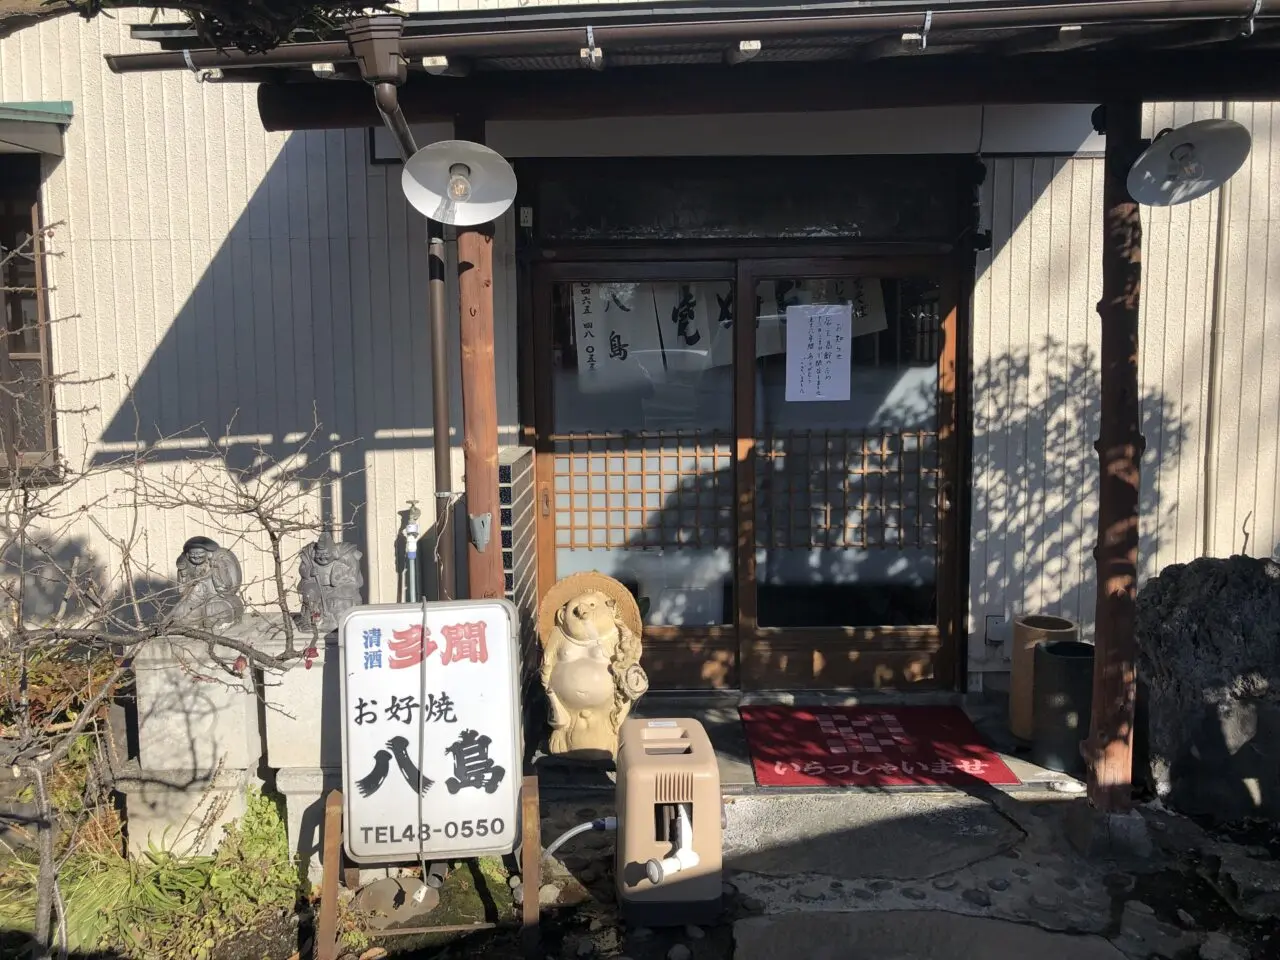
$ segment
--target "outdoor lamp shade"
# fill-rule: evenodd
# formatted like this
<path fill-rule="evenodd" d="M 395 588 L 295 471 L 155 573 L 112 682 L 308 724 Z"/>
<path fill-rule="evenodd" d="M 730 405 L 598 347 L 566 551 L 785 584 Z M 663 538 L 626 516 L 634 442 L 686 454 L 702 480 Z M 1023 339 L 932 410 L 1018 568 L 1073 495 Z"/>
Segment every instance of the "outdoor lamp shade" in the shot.
<path fill-rule="evenodd" d="M 417 151 L 405 164 L 402 175 L 402 189 L 409 203 L 425 216 L 440 223 L 461 226 L 474 226 L 495 220 L 508 210 L 515 198 L 517 183 L 513 168 L 500 154 L 483 145 L 467 141 L 449 140 L 431 144 Z M 470 186 L 465 199 L 456 199 L 458 185 Z"/>
<path fill-rule="evenodd" d="M 1141 204 L 1153 206 L 1169 206 L 1189 202 L 1217 189 L 1242 167 L 1251 150 L 1251 135 L 1246 127 L 1230 119 L 1214 118 L 1194 122 L 1161 133 L 1134 163 L 1127 177 L 1127 186 L 1132 197 Z"/>

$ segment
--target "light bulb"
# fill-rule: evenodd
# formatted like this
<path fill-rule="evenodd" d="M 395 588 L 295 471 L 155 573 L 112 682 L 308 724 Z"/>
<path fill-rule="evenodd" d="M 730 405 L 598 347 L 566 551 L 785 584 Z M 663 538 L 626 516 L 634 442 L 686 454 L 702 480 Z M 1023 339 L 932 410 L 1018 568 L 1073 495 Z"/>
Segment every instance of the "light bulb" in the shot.
<path fill-rule="evenodd" d="M 1171 167 L 1171 173 L 1189 180 L 1198 180 L 1203 178 L 1204 171 L 1203 166 L 1198 158 L 1193 144 L 1184 142 L 1170 151 Z"/>
<path fill-rule="evenodd" d="M 454 203 L 462 203 L 470 200 L 472 193 L 472 186 L 469 178 L 470 170 L 466 164 L 453 164 L 450 170 L 450 177 L 447 188 L 447 198 Z"/>

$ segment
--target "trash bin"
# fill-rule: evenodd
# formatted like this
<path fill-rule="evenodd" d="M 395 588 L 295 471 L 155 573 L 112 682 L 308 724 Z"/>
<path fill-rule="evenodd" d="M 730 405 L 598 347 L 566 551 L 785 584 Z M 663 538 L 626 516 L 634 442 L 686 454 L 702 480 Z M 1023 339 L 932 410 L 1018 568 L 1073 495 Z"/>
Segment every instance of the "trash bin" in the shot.
<path fill-rule="evenodd" d="M 1014 618 L 1013 642 L 1010 684 L 1010 730 L 1018 740 L 1031 741 L 1033 734 L 1033 653 L 1036 646 L 1046 641 L 1072 641 L 1078 639 L 1078 626 L 1067 618 L 1045 615 L 1027 615 Z"/>
<path fill-rule="evenodd" d="M 1083 779 L 1086 767 L 1079 746 L 1088 736 L 1091 716 L 1094 648 L 1091 644 L 1078 641 L 1047 641 L 1036 646 L 1034 653 L 1034 685 L 1032 763 L 1045 768 Z"/>

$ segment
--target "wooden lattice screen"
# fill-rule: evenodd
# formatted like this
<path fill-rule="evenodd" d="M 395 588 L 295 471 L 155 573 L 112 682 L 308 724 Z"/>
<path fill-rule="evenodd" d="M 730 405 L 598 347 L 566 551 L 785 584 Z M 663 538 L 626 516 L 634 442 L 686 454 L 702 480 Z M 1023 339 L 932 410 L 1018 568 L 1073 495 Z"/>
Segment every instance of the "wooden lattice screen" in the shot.
<path fill-rule="evenodd" d="M 763 548 L 896 549 L 927 547 L 937 544 L 937 494 L 940 470 L 936 432 L 914 431 L 895 433 L 828 431 L 781 433 L 757 440 L 757 544 Z M 735 540 L 733 440 L 727 433 L 665 432 L 560 435 L 553 438 L 555 455 L 556 545 L 560 548 L 679 547 L 733 547 Z"/>
<path fill-rule="evenodd" d="M 582 434 L 555 436 L 556 545 L 561 548 L 652 547 L 732 547 L 734 543 L 733 462 L 732 438 L 726 434 L 673 431 L 606 434 Z"/>
<path fill-rule="evenodd" d="M 756 545 L 773 548 L 866 549 L 903 549 L 937 545 L 937 493 L 939 474 L 937 432 L 916 431 L 895 433 L 817 431 L 778 433 L 756 441 Z"/>

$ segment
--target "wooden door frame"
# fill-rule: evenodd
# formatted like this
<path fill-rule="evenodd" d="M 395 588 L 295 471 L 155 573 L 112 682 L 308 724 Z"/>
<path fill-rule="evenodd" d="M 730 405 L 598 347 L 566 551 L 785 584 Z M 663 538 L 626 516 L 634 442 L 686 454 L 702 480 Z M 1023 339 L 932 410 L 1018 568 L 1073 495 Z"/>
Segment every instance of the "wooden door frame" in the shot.
<path fill-rule="evenodd" d="M 530 383 L 520 391 L 532 403 L 525 438 L 535 449 L 535 467 L 539 601 L 556 580 L 553 414 L 553 379 L 545 375 L 552 357 L 551 288 L 554 283 L 576 280 L 731 279 L 735 286 L 735 317 L 754 316 L 754 279 L 785 270 L 788 276 L 849 276 L 851 270 L 887 276 L 928 276 L 939 280 L 945 309 L 940 310 L 942 345 L 938 362 L 940 499 L 949 491 L 950 508 L 939 512 L 936 627 L 760 628 L 756 601 L 754 376 L 741 374 L 755 365 L 755 324 L 735 323 L 734 476 L 738 523 L 734 552 L 734 624 L 700 628 L 647 627 L 646 638 L 664 646 L 686 643 L 693 658 L 731 656 L 722 677 L 702 676 L 713 685 L 757 690 L 780 686 L 743 656 L 748 644 L 785 657 L 810 655 L 817 675 L 823 646 L 888 657 L 906 665 L 930 653 L 933 673 L 910 684 L 915 688 L 962 689 L 968 584 L 962 581 L 969 559 L 961 556 L 972 468 L 965 427 L 969 420 L 969 309 L 974 275 L 964 267 L 973 258 L 951 245 L 821 245 L 775 243 L 757 246 L 681 245 L 670 248 L 541 250 L 522 263 L 521 290 L 530 294 L 522 314 L 530 328 L 521 353 L 520 375 Z M 791 674 L 784 687 L 820 686 Z M 800 640 L 787 643 L 782 634 L 800 634 Z"/>
<path fill-rule="evenodd" d="M 954 664 L 959 610 L 964 606 L 956 554 L 960 543 L 958 497 L 968 484 L 960 464 L 957 380 L 959 309 L 962 276 L 955 256 L 860 256 L 851 257 L 742 259 L 738 261 L 735 316 L 754 318 L 757 281 L 768 278 L 927 277 L 939 281 L 941 348 L 938 363 L 938 436 L 940 469 L 936 589 L 936 625 L 903 627 L 761 627 L 758 621 L 756 566 L 756 473 L 755 376 L 736 376 L 735 421 L 739 462 L 736 476 L 739 530 L 736 590 L 740 644 L 740 676 L 744 691 L 831 685 L 816 683 L 831 658 L 851 654 L 876 654 L 882 668 L 886 660 L 895 664 L 891 677 L 883 677 L 873 664 L 867 679 L 853 686 L 902 686 L 912 664 L 931 653 L 932 675 L 909 681 L 911 686 L 951 687 L 956 680 Z M 755 367 L 755 323 L 736 323 L 735 362 Z M 787 683 L 775 682 L 780 670 Z M 802 662 L 809 660 L 808 679 Z"/>
<path fill-rule="evenodd" d="M 533 377 L 533 441 L 535 456 L 537 570 L 539 603 L 557 578 L 554 400 L 554 378 L 534 372 L 550 370 L 554 349 L 551 309 L 553 284 L 580 281 L 721 280 L 732 283 L 736 274 L 733 260 L 709 258 L 588 260 L 575 257 L 540 260 L 530 264 L 533 301 L 530 313 L 532 323 L 531 364 L 521 371 Z M 738 688 L 738 631 L 733 623 L 702 627 L 645 626 L 644 641 L 656 645 L 649 656 L 661 651 L 662 666 L 656 679 L 661 683 L 663 673 L 676 673 L 700 663 L 700 679 L 716 687 Z"/>

